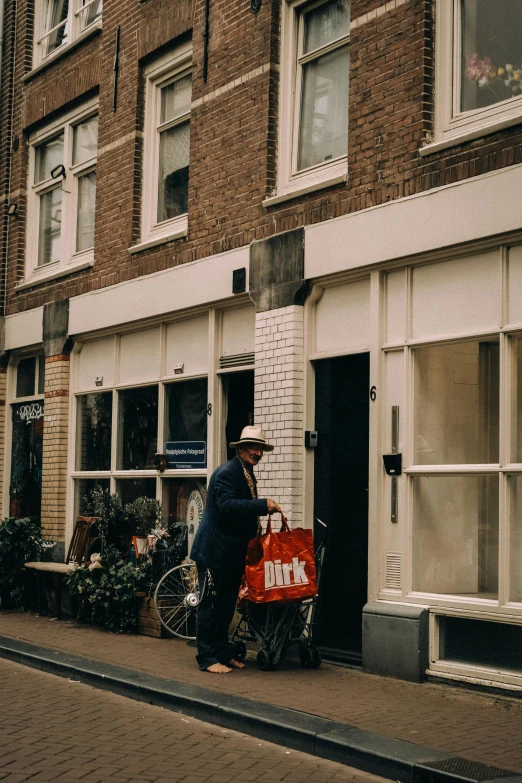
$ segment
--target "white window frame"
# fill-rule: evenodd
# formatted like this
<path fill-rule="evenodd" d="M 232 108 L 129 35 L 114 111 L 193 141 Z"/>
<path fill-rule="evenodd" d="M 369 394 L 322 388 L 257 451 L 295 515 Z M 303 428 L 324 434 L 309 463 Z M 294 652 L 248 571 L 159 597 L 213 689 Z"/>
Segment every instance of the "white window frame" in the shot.
<path fill-rule="evenodd" d="M 76 165 L 72 165 L 74 127 L 83 121 L 97 115 L 98 111 L 97 99 L 93 99 L 67 115 L 31 135 L 29 140 L 30 148 L 30 156 L 28 178 L 27 209 L 26 280 L 31 282 L 68 273 L 78 267 L 92 266 L 94 259 L 94 247 L 76 252 L 78 193 L 78 180 L 80 176 L 96 170 L 97 156 Z M 58 186 L 62 188 L 62 213 L 61 256 L 60 260 L 38 266 L 40 206 L 40 197 Z M 35 185 L 36 148 L 59 134 L 64 133 L 64 144 L 63 163 L 65 170 L 65 177 L 49 178 Z M 70 231 L 65 227 L 74 227 Z"/>
<path fill-rule="evenodd" d="M 437 0 L 436 8 L 435 85 L 435 114 L 434 137 L 418 151 L 423 155 L 492 133 L 520 122 L 522 118 L 522 95 L 476 110 L 463 112 L 459 110 L 460 93 L 461 29 L 461 0 Z"/>
<path fill-rule="evenodd" d="M 158 130 L 161 104 L 161 89 L 170 83 L 190 74 L 192 69 L 192 42 L 186 42 L 175 50 L 150 64 L 145 70 L 145 130 L 142 183 L 142 203 L 141 244 L 154 244 L 176 238 L 186 236 L 188 229 L 188 212 L 160 223 L 157 219 L 159 150 L 160 134 Z M 190 121 L 190 110 L 176 119 L 176 123 Z"/>
<path fill-rule="evenodd" d="M 311 3 L 306 0 L 283 0 L 282 7 L 281 51 L 280 118 L 278 141 L 279 150 L 278 159 L 277 191 L 274 197 L 266 200 L 266 206 L 288 197 L 308 192 L 342 182 L 347 180 L 347 153 L 333 160 L 317 164 L 309 168 L 297 171 L 297 151 L 299 132 L 300 98 L 301 90 L 301 67 L 298 62 L 299 50 L 299 40 L 302 35 L 303 9 L 321 5 L 326 1 Z M 350 34 L 342 38 L 332 47 L 325 47 L 326 51 L 350 44 Z"/>
<path fill-rule="evenodd" d="M 63 22 L 51 29 L 46 29 L 46 20 L 47 0 L 35 0 L 35 17 L 34 32 L 33 65 L 35 67 L 53 58 L 84 36 L 101 27 L 101 15 L 85 26 L 82 21 L 83 12 L 99 0 L 69 0 L 67 18 L 65 22 L 67 29 L 67 35 L 66 40 L 51 52 L 45 54 L 45 41 L 53 31 L 57 30 Z"/>

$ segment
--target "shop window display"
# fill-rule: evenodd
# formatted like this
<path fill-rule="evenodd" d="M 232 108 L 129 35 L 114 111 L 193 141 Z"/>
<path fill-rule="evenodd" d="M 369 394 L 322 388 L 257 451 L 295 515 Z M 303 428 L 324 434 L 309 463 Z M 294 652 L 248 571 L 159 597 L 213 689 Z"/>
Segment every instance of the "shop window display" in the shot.
<path fill-rule="evenodd" d="M 414 463 L 420 465 L 498 463 L 499 403 L 499 346 L 497 341 L 491 342 L 470 341 L 456 344 L 418 348 L 415 352 L 415 411 L 414 434 Z"/>
<path fill-rule="evenodd" d="M 178 478 L 166 479 L 163 484 L 163 505 L 167 513 L 167 528 L 175 534 L 175 530 L 185 530 L 186 542 L 183 547 L 183 556 L 189 555 L 194 537 L 202 518 L 206 501 L 206 478 Z"/>
<path fill-rule="evenodd" d="M 156 498 L 156 478 L 137 478 L 135 479 L 124 479 L 116 481 L 117 493 L 124 506 L 135 501 L 137 498 L 144 497 L 154 499 Z"/>
<path fill-rule="evenodd" d="M 112 391 L 78 396 L 77 418 L 77 470 L 94 471 L 110 470 L 111 456 L 112 410 Z"/>
<path fill-rule="evenodd" d="M 207 378 L 202 378 L 169 384 L 166 388 L 167 412 L 167 422 L 166 441 L 207 441 Z"/>
<path fill-rule="evenodd" d="M 413 510 L 415 522 L 413 540 L 414 572 L 413 587 L 415 591 L 480 597 L 495 599 L 498 594 L 498 551 L 499 503 L 498 476 L 432 476 L 413 478 Z"/>
<path fill-rule="evenodd" d="M 152 386 L 125 390 L 120 393 L 120 430 L 121 444 L 120 467 L 124 470 L 135 470 L 154 469 L 154 457 L 157 451 L 158 407 L 158 386 Z"/>
<path fill-rule="evenodd" d="M 445 345 L 428 346 L 415 349 L 414 430 L 414 465 L 426 467 L 426 475 L 413 477 L 413 591 L 496 599 L 498 595 L 499 531 L 499 473 L 479 475 L 472 472 L 474 465 L 497 465 L 499 460 L 499 344 L 497 340 L 480 341 L 475 340 Z M 430 466 L 448 466 L 448 475 L 430 473 Z"/>

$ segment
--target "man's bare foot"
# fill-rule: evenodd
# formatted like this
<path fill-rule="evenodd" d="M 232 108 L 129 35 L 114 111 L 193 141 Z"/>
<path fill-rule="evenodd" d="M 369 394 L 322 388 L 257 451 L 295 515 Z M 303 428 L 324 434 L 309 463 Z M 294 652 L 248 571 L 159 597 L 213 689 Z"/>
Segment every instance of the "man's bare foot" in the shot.
<path fill-rule="evenodd" d="M 229 662 L 229 666 L 233 668 L 240 669 L 241 669 L 245 668 L 245 664 L 235 659 L 231 659 Z"/>
<path fill-rule="evenodd" d="M 218 662 L 207 667 L 206 671 L 213 673 L 230 673 L 233 669 Z"/>

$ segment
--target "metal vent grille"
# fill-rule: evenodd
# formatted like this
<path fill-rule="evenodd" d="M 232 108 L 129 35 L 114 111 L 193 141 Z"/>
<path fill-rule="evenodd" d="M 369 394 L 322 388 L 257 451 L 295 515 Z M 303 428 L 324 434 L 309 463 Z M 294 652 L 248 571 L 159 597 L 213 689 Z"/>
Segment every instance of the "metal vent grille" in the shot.
<path fill-rule="evenodd" d="M 401 587 L 401 554 L 397 553 L 386 553 L 385 580 L 385 588 L 400 589 Z"/>
<path fill-rule="evenodd" d="M 250 352 L 252 353 L 247 353 L 229 356 L 222 356 L 220 359 L 220 368 L 230 368 L 245 365 L 250 365 L 254 364 L 255 358 L 254 352 Z"/>
<path fill-rule="evenodd" d="M 517 773 L 512 771 L 489 766 L 462 758 L 456 757 L 438 761 L 425 763 L 421 765 L 422 769 L 419 776 L 419 781 L 425 781 L 433 779 L 438 780 L 454 780 L 459 777 L 462 781 L 476 781 L 476 783 L 483 781 L 517 776 Z M 433 776 L 426 772 L 429 769 L 443 774 Z"/>

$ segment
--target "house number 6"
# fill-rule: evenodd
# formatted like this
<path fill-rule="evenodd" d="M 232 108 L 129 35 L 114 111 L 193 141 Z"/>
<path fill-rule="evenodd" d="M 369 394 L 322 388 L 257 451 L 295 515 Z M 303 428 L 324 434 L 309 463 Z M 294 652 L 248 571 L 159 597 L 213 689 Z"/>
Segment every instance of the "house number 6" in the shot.
<path fill-rule="evenodd" d="M 375 401 L 377 394 L 376 386 L 372 386 L 370 390 L 370 399 L 371 401 Z"/>

